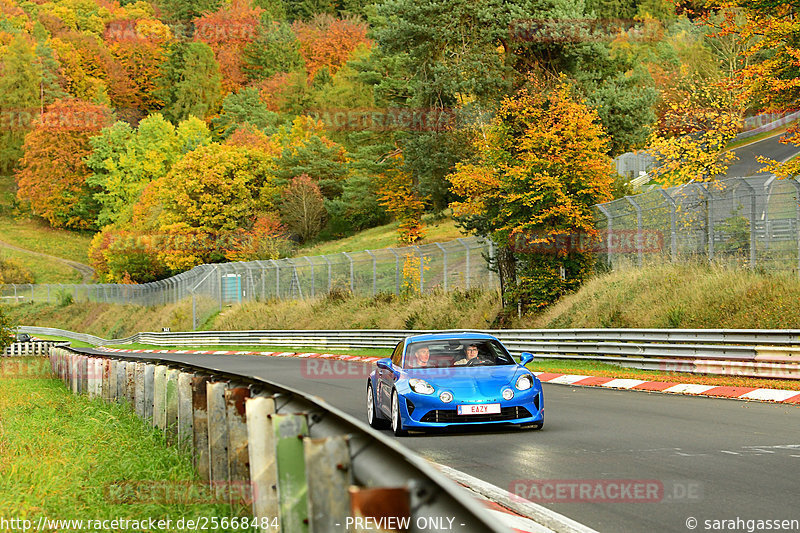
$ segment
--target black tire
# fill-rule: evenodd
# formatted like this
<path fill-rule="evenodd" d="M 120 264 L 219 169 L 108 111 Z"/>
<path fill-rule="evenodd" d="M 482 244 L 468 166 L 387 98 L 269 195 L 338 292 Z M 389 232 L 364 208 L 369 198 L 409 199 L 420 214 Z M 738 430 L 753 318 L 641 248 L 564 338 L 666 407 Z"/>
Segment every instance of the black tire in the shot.
<path fill-rule="evenodd" d="M 403 427 L 402 423 L 402 419 L 399 412 L 399 398 L 396 390 L 393 390 L 392 396 L 391 411 L 392 414 L 391 425 L 392 430 L 395 436 L 403 436 L 407 434 L 407 432 Z"/>
<path fill-rule="evenodd" d="M 543 428 L 544 422 L 544 417 L 541 422 L 522 424 L 518 427 L 523 430 L 540 430 Z"/>
<path fill-rule="evenodd" d="M 368 382 L 367 387 L 367 396 L 366 400 L 367 408 L 367 420 L 370 426 L 376 429 L 385 429 L 388 425 L 388 421 L 382 418 L 375 402 L 372 384 Z"/>

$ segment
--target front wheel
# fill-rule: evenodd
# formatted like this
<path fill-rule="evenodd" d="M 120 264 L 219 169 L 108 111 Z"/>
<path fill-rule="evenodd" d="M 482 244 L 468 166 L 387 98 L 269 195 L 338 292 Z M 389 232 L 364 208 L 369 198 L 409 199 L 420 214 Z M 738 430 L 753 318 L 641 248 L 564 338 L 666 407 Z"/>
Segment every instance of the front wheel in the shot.
<path fill-rule="evenodd" d="M 379 412 L 375 403 L 373 389 L 371 383 L 368 383 L 367 388 L 366 400 L 367 418 L 370 426 L 376 429 L 381 429 L 386 427 L 386 420 L 379 417 Z"/>
<path fill-rule="evenodd" d="M 394 390 L 392 395 L 391 412 L 392 416 L 391 421 L 391 425 L 393 433 L 397 436 L 401 436 L 406 435 L 407 432 L 403 428 L 399 405 L 399 399 L 398 394 L 396 390 Z"/>

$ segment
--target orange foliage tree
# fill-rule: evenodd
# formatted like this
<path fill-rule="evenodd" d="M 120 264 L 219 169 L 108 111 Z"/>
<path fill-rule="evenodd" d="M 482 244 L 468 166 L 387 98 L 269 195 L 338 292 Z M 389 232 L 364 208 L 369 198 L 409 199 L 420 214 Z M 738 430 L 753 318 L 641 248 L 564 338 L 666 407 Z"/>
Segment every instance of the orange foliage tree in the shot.
<path fill-rule="evenodd" d="M 491 238 L 498 247 L 494 261 L 500 276 L 504 305 L 516 304 L 523 308 L 540 308 L 550 304 L 566 291 L 576 289 L 589 273 L 593 261 L 590 255 L 566 246 L 562 248 L 536 245 L 551 244 L 562 235 L 594 234 L 592 205 L 611 199 L 612 161 L 606 154 L 607 139 L 596 112 L 576 98 L 568 80 L 564 76 L 551 84 L 533 77 L 526 88 L 504 100 L 492 124 L 475 136 L 476 161 L 460 163 L 449 177 L 453 192 L 463 199 L 451 204 L 456 218 L 466 229 Z"/>
<path fill-rule="evenodd" d="M 94 191 L 85 182 L 91 172 L 84 160 L 91 152 L 89 138 L 111 123 L 111 112 L 107 107 L 73 99 L 69 100 L 59 100 L 49 106 L 36 122 L 33 130 L 26 136 L 23 148 L 24 154 L 20 162 L 16 177 L 19 199 L 29 203 L 33 213 L 46 219 L 52 226 L 79 229 L 93 228 L 97 214 L 97 205 L 93 197 Z"/>
<path fill-rule="evenodd" d="M 264 10 L 259 7 L 252 7 L 249 0 L 236 0 L 214 12 L 202 16 L 194 20 L 195 30 L 195 40 L 204 42 L 211 47 L 219 64 L 222 75 L 223 92 L 234 92 L 240 88 L 246 83 L 247 79 L 242 69 L 243 50 L 255 37 L 261 14 Z"/>
<path fill-rule="evenodd" d="M 332 74 L 348 61 L 354 51 L 360 44 L 371 45 L 371 41 L 367 37 L 367 24 L 355 18 L 348 18 L 340 19 L 328 14 L 318 14 L 308 22 L 298 21 L 293 23 L 292 28 L 295 33 L 300 44 L 300 52 L 305 61 L 309 79 L 313 79 L 316 74 L 320 69 L 325 68 Z"/>

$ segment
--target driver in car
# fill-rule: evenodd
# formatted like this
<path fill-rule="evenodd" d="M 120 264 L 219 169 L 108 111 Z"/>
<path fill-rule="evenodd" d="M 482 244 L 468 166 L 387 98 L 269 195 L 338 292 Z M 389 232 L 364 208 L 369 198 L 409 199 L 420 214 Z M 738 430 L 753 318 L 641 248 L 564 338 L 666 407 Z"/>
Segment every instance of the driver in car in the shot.
<path fill-rule="evenodd" d="M 477 344 L 470 344 L 466 349 L 466 357 L 456 361 L 452 364 L 457 365 L 477 365 L 484 364 L 490 362 L 484 357 L 479 354 L 479 350 Z"/>

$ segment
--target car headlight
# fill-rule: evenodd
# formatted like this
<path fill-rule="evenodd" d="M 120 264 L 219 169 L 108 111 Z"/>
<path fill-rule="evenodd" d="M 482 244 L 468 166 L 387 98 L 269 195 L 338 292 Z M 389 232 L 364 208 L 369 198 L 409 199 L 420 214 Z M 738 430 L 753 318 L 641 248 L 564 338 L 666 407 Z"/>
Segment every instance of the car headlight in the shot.
<path fill-rule="evenodd" d="M 415 392 L 422 394 L 434 394 L 434 387 L 424 380 L 420 379 L 413 378 L 409 380 L 409 385 L 411 389 Z"/>
<path fill-rule="evenodd" d="M 514 397 L 514 393 L 512 389 L 511 388 L 507 388 L 502 391 L 502 397 L 506 400 L 510 400 Z"/>
<path fill-rule="evenodd" d="M 452 401 L 453 399 L 453 394 L 447 391 L 443 391 L 440 395 L 440 400 L 444 403 L 448 403 Z"/>
<path fill-rule="evenodd" d="M 518 390 L 527 390 L 531 388 L 533 383 L 532 375 L 528 374 L 524 374 L 518 378 L 515 385 Z"/>

